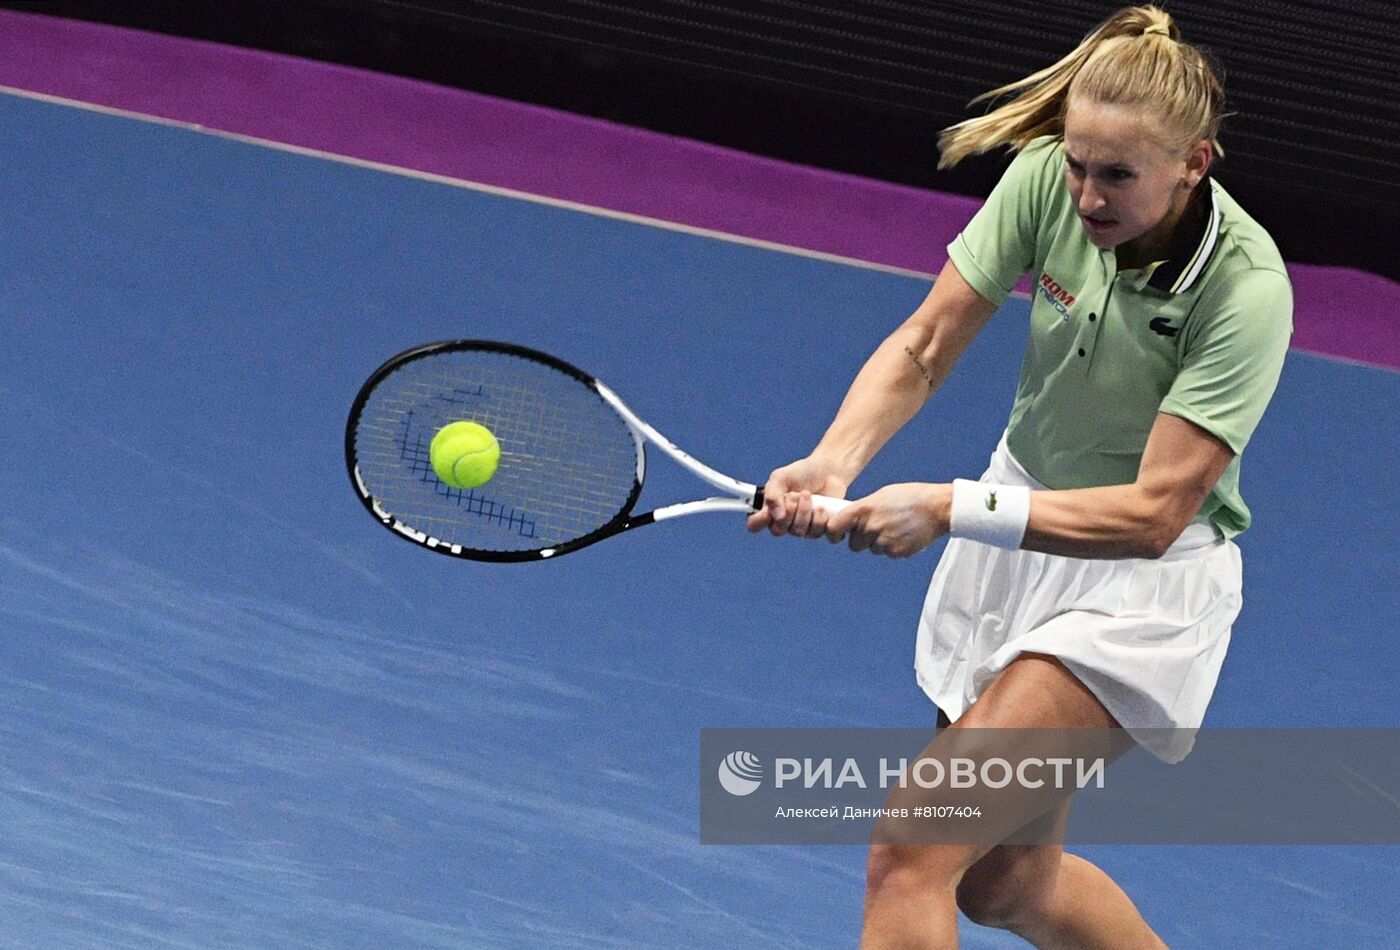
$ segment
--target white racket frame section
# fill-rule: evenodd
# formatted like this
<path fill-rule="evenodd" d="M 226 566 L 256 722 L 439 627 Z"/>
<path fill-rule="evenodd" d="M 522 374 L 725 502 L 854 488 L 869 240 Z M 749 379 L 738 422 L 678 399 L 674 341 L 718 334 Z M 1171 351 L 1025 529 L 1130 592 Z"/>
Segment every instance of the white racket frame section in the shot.
<path fill-rule="evenodd" d="M 628 407 L 617 394 L 600 381 L 594 380 L 596 392 L 623 418 L 629 428 L 637 448 L 637 482 L 643 484 L 645 473 L 644 443 L 649 442 L 658 447 L 680 465 L 711 486 L 726 493 L 727 497 L 714 497 L 657 508 L 650 514 L 655 522 L 692 514 L 723 511 L 751 513 L 757 509 L 755 502 L 759 486 L 732 478 L 698 461 L 665 437 Z M 850 501 L 813 495 L 814 503 L 830 515 L 850 505 Z"/>

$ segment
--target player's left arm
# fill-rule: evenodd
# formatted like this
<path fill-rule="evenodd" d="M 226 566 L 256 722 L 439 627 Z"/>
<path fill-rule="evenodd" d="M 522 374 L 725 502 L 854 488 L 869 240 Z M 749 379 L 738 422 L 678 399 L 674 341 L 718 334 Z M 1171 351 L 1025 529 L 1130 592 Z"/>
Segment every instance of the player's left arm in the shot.
<path fill-rule="evenodd" d="M 1236 454 L 1222 440 L 1189 420 L 1159 412 L 1149 436 L 1136 480 L 1130 484 L 1071 490 L 1033 492 L 1023 549 L 1081 558 L 1160 557 L 1189 524 Z"/>
<path fill-rule="evenodd" d="M 1159 557 L 1181 535 L 1235 455 L 1223 441 L 1194 423 L 1174 415 L 1159 412 L 1149 437 L 1134 483 L 1070 490 L 1044 490 L 1031 492 L 1029 516 L 1021 548 L 1072 557 L 1102 559 Z M 953 486 L 947 484 L 905 483 L 884 487 L 830 519 L 826 536 L 833 542 L 848 538 L 851 549 L 902 558 L 917 552 L 950 530 Z"/>

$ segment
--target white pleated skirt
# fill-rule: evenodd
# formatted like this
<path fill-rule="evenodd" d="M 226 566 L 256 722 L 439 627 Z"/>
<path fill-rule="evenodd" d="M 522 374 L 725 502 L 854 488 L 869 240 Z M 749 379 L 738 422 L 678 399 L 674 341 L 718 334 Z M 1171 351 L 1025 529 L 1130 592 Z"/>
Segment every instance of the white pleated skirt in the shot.
<path fill-rule="evenodd" d="M 951 720 L 957 720 L 1002 669 L 1024 652 L 1056 656 L 1099 700 L 1136 741 L 1165 762 L 1178 762 L 1188 754 L 1211 698 L 1241 604 L 1241 561 L 1238 548 L 1207 523 L 1192 524 L 1161 559 L 1094 560 L 999 548 L 963 539 L 950 540 L 931 580 L 917 634 L 915 669 L 920 687 Z M 981 481 L 1043 489 L 1010 455 L 1004 435 Z"/>

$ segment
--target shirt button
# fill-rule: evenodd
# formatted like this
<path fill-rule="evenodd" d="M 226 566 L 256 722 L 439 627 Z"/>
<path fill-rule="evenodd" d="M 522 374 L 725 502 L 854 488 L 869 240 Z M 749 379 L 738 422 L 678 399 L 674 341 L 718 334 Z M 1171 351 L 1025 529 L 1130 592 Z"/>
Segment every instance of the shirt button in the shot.
<path fill-rule="evenodd" d="M 1090 322 L 1092 322 L 1096 321 L 1096 314 L 1092 313 L 1091 313 L 1088 318 Z"/>
<path fill-rule="evenodd" d="M 1085 349 L 1081 347 L 1078 350 L 1078 355 L 1083 358 L 1086 354 Z"/>

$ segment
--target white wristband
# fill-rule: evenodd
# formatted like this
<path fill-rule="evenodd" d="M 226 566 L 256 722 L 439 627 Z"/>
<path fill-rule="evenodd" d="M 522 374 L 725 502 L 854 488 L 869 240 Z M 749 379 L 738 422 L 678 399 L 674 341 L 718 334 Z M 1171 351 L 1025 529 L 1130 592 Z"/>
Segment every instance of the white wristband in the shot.
<path fill-rule="evenodd" d="M 953 537 L 963 538 L 1007 549 L 1018 549 L 1023 541 L 1029 517 L 1030 489 L 1024 486 L 990 484 L 957 478 L 954 483 L 949 535 Z"/>

